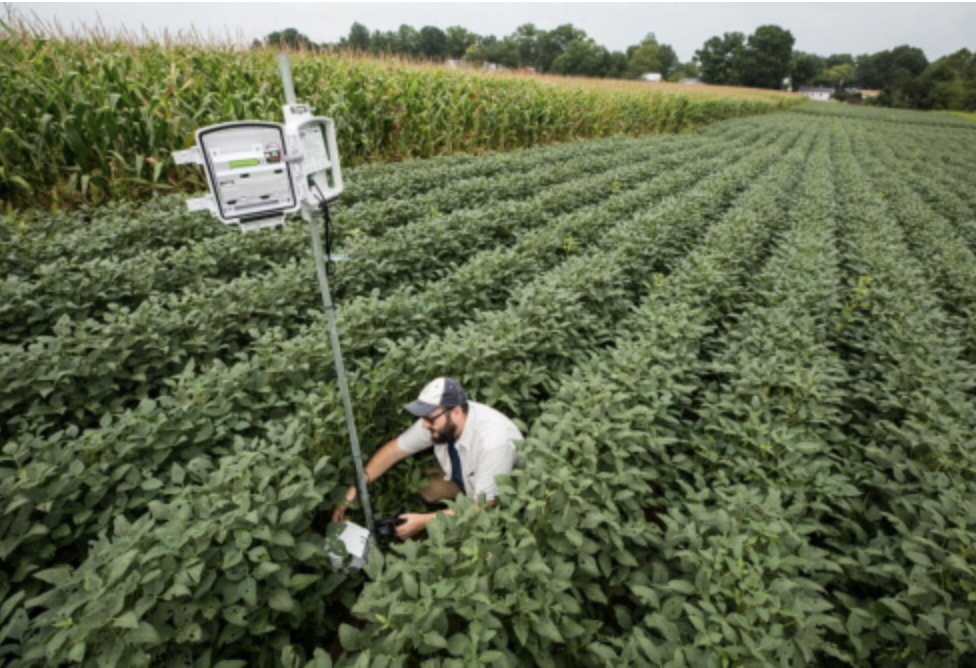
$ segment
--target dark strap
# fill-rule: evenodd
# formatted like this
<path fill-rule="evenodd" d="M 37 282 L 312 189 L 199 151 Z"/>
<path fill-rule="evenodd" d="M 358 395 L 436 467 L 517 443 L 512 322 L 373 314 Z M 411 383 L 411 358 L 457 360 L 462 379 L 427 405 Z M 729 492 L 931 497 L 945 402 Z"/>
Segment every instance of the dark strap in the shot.
<path fill-rule="evenodd" d="M 466 493 L 464 485 L 459 454 L 453 439 L 448 441 L 448 452 L 451 463 L 452 470 L 451 479 L 458 487 L 462 495 Z"/>

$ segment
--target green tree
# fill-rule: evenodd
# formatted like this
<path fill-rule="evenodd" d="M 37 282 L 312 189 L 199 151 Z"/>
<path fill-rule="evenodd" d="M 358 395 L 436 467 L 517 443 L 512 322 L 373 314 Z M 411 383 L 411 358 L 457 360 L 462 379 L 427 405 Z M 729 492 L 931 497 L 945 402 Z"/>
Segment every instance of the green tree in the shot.
<path fill-rule="evenodd" d="M 802 86 L 816 85 L 818 79 L 825 70 L 825 59 L 817 55 L 803 52 L 796 52 L 794 55 L 792 76 L 791 77 L 793 90 L 796 91 Z"/>
<path fill-rule="evenodd" d="M 901 45 L 891 50 L 860 56 L 857 60 L 855 77 L 858 85 L 863 88 L 881 89 L 882 93 L 877 100 L 881 105 L 914 108 L 919 108 L 926 104 L 928 83 L 921 76 L 929 64 L 924 52 L 920 49 L 907 45 Z"/>
<path fill-rule="evenodd" d="M 390 54 L 395 53 L 395 33 L 388 31 L 375 31 L 371 34 L 370 41 L 370 52 L 375 55 L 380 54 Z"/>
<path fill-rule="evenodd" d="M 419 39 L 419 32 L 414 28 L 403 23 L 398 29 L 393 38 L 393 50 L 395 54 L 410 56 L 416 56 L 420 55 Z"/>
<path fill-rule="evenodd" d="M 558 74 L 600 77 L 605 72 L 609 55 L 605 48 L 597 44 L 590 38 L 571 41 L 559 56 L 552 63 L 551 72 Z"/>
<path fill-rule="evenodd" d="M 864 54 L 857 57 L 856 62 L 856 78 L 858 86 L 862 88 L 875 89 L 883 89 L 887 80 L 887 73 L 889 68 L 890 52 L 885 51 L 873 54 Z"/>
<path fill-rule="evenodd" d="M 531 67 L 538 70 L 541 69 L 541 42 L 544 32 L 536 28 L 534 24 L 529 23 L 519 26 L 509 38 L 515 45 L 518 53 L 519 63 L 521 67 Z"/>
<path fill-rule="evenodd" d="M 795 40 L 789 31 L 774 25 L 759 26 L 749 38 L 745 48 L 740 54 L 741 83 L 746 86 L 778 90 L 782 89 L 786 78 L 790 75 L 792 68 L 792 50 Z"/>
<path fill-rule="evenodd" d="M 640 45 L 630 51 L 626 75 L 630 78 L 637 78 L 646 73 L 659 73 L 665 78 L 669 77 L 679 65 L 678 59 L 671 45 L 660 44 L 653 33 L 647 36 Z"/>
<path fill-rule="evenodd" d="M 918 92 L 924 96 L 920 102 L 920 108 L 946 110 L 976 110 L 976 55 L 967 49 L 962 49 L 930 64 L 915 82 Z"/>
<path fill-rule="evenodd" d="M 305 35 L 293 28 L 288 28 L 282 31 L 276 31 L 267 35 L 264 40 L 265 45 L 277 48 L 281 48 L 314 50 L 318 47 Z"/>
<path fill-rule="evenodd" d="M 476 63 L 489 63 L 499 65 L 508 68 L 519 68 L 519 61 L 517 45 L 510 40 L 501 40 L 494 36 L 488 36 L 480 39 L 478 43 L 468 48 L 464 56 L 465 61 Z"/>
<path fill-rule="evenodd" d="M 921 75 L 929 64 L 927 59 L 924 53 L 921 49 L 907 45 L 902 45 L 892 50 L 892 66 L 894 70 L 893 74 L 897 74 L 898 70 L 902 70 L 909 73 L 912 77 Z"/>
<path fill-rule="evenodd" d="M 738 32 L 726 33 L 721 37 L 713 37 L 706 41 L 701 49 L 695 52 L 695 60 L 700 64 L 702 80 L 706 83 L 725 85 L 737 85 L 741 83 L 741 77 L 737 66 L 745 46 L 745 35 Z"/>
<path fill-rule="evenodd" d="M 611 78 L 625 78 L 628 66 L 628 58 L 626 54 L 619 51 L 609 53 L 607 61 L 607 65 L 603 76 Z"/>
<path fill-rule="evenodd" d="M 419 32 L 417 43 L 419 55 L 433 59 L 442 59 L 446 57 L 448 53 L 448 45 L 446 33 L 437 27 L 425 26 Z"/>
<path fill-rule="evenodd" d="M 930 65 L 920 77 L 920 86 L 925 92 L 925 98 L 922 104 L 922 108 L 945 110 L 961 109 L 964 107 L 965 89 L 964 81 L 958 76 L 956 71 L 946 59 L 942 59 Z"/>
<path fill-rule="evenodd" d="M 826 84 L 838 90 L 853 85 L 856 78 L 856 69 L 854 65 L 850 64 L 838 64 L 824 71 L 821 76 Z"/>
<path fill-rule="evenodd" d="M 690 61 L 686 63 L 680 64 L 669 77 L 668 80 L 672 82 L 679 82 L 684 78 L 700 79 L 701 76 L 700 69 L 697 63 L 693 61 Z"/>
<path fill-rule="evenodd" d="M 576 28 L 571 24 L 563 24 L 550 31 L 544 31 L 540 36 L 538 42 L 538 61 L 537 69 L 542 72 L 548 72 L 553 71 L 553 63 L 567 48 L 570 43 L 588 39 L 585 32 Z"/>
<path fill-rule="evenodd" d="M 478 43 L 479 37 L 475 34 L 460 26 L 453 26 L 447 28 L 445 32 L 446 42 L 446 53 L 448 57 L 455 59 L 459 59 L 463 58 L 468 49 Z"/>
<path fill-rule="evenodd" d="M 348 38 L 340 45 L 362 52 L 368 52 L 370 49 L 370 32 L 365 26 L 355 21 L 351 26 Z"/>
<path fill-rule="evenodd" d="M 840 65 L 848 65 L 855 66 L 856 62 L 854 57 L 850 54 L 832 54 L 823 59 L 826 70 Z"/>
<path fill-rule="evenodd" d="M 913 78 L 922 74 L 928 65 L 928 61 L 921 49 L 907 45 L 903 45 L 891 50 L 859 56 L 856 61 L 856 79 L 859 86 L 866 88 L 891 90 L 896 78 L 903 82 L 908 78 Z"/>

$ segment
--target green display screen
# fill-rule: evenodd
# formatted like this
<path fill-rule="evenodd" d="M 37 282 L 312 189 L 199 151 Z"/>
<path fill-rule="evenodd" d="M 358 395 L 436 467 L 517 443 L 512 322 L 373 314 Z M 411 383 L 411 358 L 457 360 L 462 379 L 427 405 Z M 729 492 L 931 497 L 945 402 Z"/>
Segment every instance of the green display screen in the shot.
<path fill-rule="evenodd" d="M 233 160 L 229 162 L 229 167 L 232 169 L 236 169 L 257 166 L 261 164 L 259 159 L 255 158 L 249 159 Z"/>

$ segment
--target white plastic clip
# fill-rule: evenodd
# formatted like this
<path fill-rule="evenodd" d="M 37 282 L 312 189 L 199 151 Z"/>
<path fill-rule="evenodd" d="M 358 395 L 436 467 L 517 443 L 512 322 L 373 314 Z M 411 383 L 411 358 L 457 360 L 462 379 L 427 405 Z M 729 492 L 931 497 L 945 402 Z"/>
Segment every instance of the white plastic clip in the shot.
<path fill-rule="evenodd" d="M 213 213 L 217 211 L 216 201 L 212 194 L 197 198 L 189 199 L 186 202 L 188 210 L 193 211 L 207 211 Z"/>
<path fill-rule="evenodd" d="M 203 156 L 198 145 L 193 147 L 185 150 L 174 151 L 171 153 L 176 164 L 204 164 Z"/>

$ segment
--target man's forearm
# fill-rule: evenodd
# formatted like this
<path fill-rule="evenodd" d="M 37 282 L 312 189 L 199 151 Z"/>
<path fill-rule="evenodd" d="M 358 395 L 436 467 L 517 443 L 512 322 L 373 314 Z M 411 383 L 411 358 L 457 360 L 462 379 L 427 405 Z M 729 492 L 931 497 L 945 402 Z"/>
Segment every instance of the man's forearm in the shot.
<path fill-rule="evenodd" d="M 410 455 L 400 449 L 396 439 L 390 441 L 377 451 L 365 466 L 364 471 L 368 483 L 371 483 L 380 477 L 395 464 Z"/>

